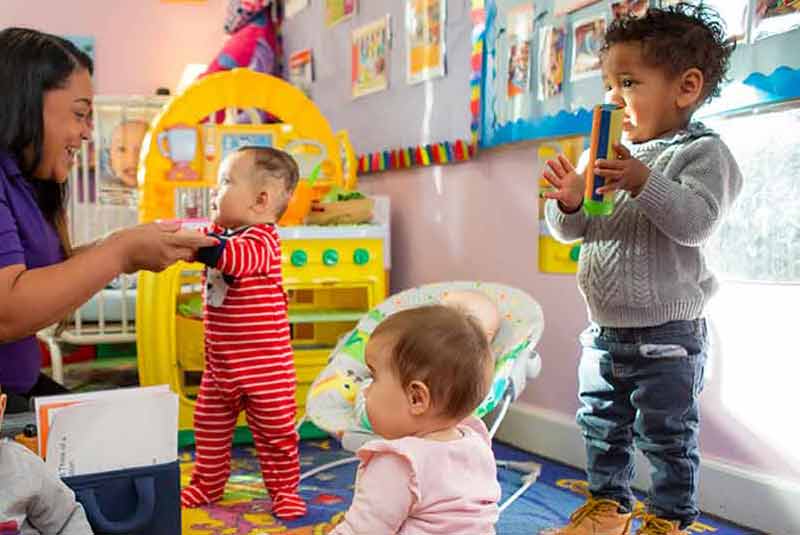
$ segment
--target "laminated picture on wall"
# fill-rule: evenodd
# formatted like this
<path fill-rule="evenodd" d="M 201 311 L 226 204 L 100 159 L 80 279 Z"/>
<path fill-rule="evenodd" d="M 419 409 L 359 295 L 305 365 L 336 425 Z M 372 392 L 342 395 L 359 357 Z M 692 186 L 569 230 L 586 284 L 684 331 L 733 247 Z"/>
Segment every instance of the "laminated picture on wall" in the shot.
<path fill-rule="evenodd" d="M 545 100 L 554 96 L 561 94 L 563 90 L 566 31 L 563 26 L 546 26 L 541 29 L 539 48 L 539 87 L 538 96 L 540 100 Z"/>
<path fill-rule="evenodd" d="M 611 3 L 611 10 L 614 21 L 615 20 L 628 16 L 635 17 L 643 17 L 649 6 L 649 0 L 622 0 L 620 1 L 615 1 Z"/>
<path fill-rule="evenodd" d="M 406 11 L 405 22 L 407 55 L 406 60 L 406 79 L 409 84 L 413 84 L 445 75 L 445 46 L 446 0 L 406 0 Z"/>
<path fill-rule="evenodd" d="M 313 51 L 309 48 L 292 53 L 289 60 L 289 79 L 291 83 L 302 91 L 306 96 L 311 97 L 311 87 L 314 79 L 313 70 Z"/>
<path fill-rule="evenodd" d="M 355 14 L 357 7 L 357 0 L 325 0 L 325 6 L 326 26 L 331 27 L 341 22 L 350 18 Z"/>
<path fill-rule="evenodd" d="M 98 201 L 103 204 L 130 204 L 136 202 L 140 152 L 151 121 L 161 109 L 161 102 L 150 105 L 146 103 L 106 102 L 96 102 L 94 111 L 95 141 L 93 148 L 96 153 L 91 161 L 96 161 L 98 168 L 95 174 L 99 179 L 97 185 Z"/>
<path fill-rule="evenodd" d="M 753 39 L 754 41 L 781 34 L 800 27 L 800 0 L 756 0 L 754 10 Z"/>
<path fill-rule="evenodd" d="M 573 29 L 572 80 L 577 80 L 592 76 L 599 75 L 601 67 L 599 54 L 603 44 L 606 27 L 605 17 L 600 16 L 575 22 Z"/>
<path fill-rule="evenodd" d="M 511 99 L 518 96 L 528 94 L 531 88 L 531 60 L 534 19 L 534 5 L 527 4 L 510 10 L 507 15 L 507 29 L 509 54 L 507 76 L 507 97 Z"/>
<path fill-rule="evenodd" d="M 390 16 L 386 14 L 383 18 L 354 30 L 352 34 L 352 94 L 354 98 L 385 90 L 388 86 L 388 60 L 390 41 Z"/>
<path fill-rule="evenodd" d="M 286 0 L 284 10 L 285 17 L 288 19 L 293 17 L 301 11 L 305 9 L 309 6 L 309 0 Z"/>

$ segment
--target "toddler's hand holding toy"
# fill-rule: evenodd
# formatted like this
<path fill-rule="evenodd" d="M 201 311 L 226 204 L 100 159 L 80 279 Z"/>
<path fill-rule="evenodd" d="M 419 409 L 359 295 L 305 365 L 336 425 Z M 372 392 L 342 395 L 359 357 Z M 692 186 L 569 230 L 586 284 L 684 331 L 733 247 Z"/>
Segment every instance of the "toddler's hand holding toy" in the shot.
<path fill-rule="evenodd" d="M 570 213 L 575 212 L 580 208 L 583 202 L 585 185 L 585 180 L 582 174 L 578 173 L 570 161 L 563 155 L 559 155 L 556 160 L 548 160 L 543 175 L 546 180 L 556 189 L 556 191 L 544 192 L 543 197 L 550 199 L 554 199 L 558 201 L 563 211 Z"/>
<path fill-rule="evenodd" d="M 618 159 L 612 160 L 598 159 L 595 163 L 594 174 L 605 177 L 605 185 L 596 191 L 601 194 L 618 190 L 629 191 L 634 198 L 641 192 L 650 174 L 650 169 L 638 159 L 632 157 L 630 151 L 624 146 L 617 144 L 613 146 Z"/>

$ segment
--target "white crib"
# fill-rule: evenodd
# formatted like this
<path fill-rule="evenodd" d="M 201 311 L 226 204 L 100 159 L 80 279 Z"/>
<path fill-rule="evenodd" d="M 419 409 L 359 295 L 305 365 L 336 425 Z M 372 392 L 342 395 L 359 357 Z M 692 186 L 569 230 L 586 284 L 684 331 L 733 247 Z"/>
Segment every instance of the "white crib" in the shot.
<path fill-rule="evenodd" d="M 91 243 L 114 231 L 138 223 L 136 191 L 108 188 L 104 178 L 108 172 L 113 131 L 120 123 L 131 119 L 149 121 L 163 106 L 166 101 L 165 97 L 96 97 L 94 109 L 95 123 L 93 150 L 89 142 L 85 142 L 70 177 L 68 213 L 71 237 L 74 247 Z M 62 344 L 81 345 L 135 343 L 136 275 L 119 276 L 112 285 L 100 291 L 74 313 L 62 327 L 52 326 L 39 332 L 38 336 L 47 346 L 51 356 L 53 380 L 64 382 Z"/>

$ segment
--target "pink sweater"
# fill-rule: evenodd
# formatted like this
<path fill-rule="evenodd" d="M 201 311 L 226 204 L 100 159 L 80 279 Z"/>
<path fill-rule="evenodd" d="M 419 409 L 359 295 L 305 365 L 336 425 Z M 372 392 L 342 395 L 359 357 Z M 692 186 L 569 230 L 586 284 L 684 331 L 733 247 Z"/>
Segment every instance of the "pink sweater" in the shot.
<path fill-rule="evenodd" d="M 394 440 L 372 440 L 357 451 L 361 461 L 357 475 L 354 500 L 344 519 L 329 535 L 494 535 L 498 515 L 497 502 L 500 498 L 500 488 L 497 481 L 495 460 L 490 446 L 490 438 L 483 422 L 472 416 L 458 426 L 463 438 L 445 442 L 410 437 Z"/>

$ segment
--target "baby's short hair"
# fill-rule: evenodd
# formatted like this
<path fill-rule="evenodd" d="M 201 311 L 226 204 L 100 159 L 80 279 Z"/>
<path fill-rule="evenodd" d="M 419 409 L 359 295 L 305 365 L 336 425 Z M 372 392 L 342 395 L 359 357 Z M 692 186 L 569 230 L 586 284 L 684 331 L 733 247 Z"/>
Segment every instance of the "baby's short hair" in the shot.
<path fill-rule="evenodd" d="M 404 387 L 416 380 L 422 381 L 430 390 L 433 409 L 447 418 L 462 419 L 474 411 L 487 395 L 491 381 L 493 369 L 493 360 L 485 333 L 476 321 L 457 309 L 442 305 L 431 305 L 401 311 L 389 316 L 373 332 L 372 337 L 384 339 L 389 347 L 392 368 Z"/>
<path fill-rule="evenodd" d="M 284 151 L 270 147 L 259 147 L 246 146 L 238 148 L 237 152 L 253 154 L 253 164 L 254 170 L 258 177 L 264 180 L 277 180 L 281 182 L 283 197 L 277 206 L 277 217 L 280 218 L 286 210 L 289 201 L 295 189 L 299 179 L 299 170 L 296 162 L 293 157 Z"/>
<path fill-rule="evenodd" d="M 641 42 L 644 60 L 651 66 L 665 69 L 669 75 L 676 76 L 691 68 L 698 68 L 704 75 L 704 85 L 699 104 L 719 94 L 721 85 L 725 80 L 731 54 L 735 48 L 735 43 L 726 39 L 725 25 L 717 11 L 705 5 L 696 5 L 683 2 L 664 9 L 650 8 L 643 17 L 626 16 L 612 22 L 607 29 L 601 55 L 605 54 L 611 46 L 622 43 Z"/>

